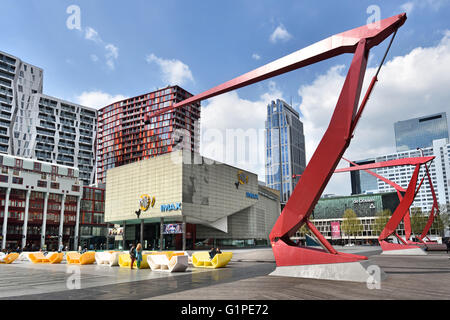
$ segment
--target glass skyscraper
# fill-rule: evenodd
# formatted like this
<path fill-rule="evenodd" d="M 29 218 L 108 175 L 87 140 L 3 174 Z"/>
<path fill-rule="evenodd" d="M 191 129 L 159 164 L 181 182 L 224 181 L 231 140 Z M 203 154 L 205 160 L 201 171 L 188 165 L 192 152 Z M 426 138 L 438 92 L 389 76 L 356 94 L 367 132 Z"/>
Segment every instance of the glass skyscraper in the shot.
<path fill-rule="evenodd" d="M 397 122 L 394 125 L 396 144 L 396 150 L 399 152 L 410 150 L 414 150 L 418 148 L 427 148 L 433 146 L 433 140 L 443 139 L 444 137 L 448 141 L 449 137 L 446 112 L 436 114 Z"/>
<path fill-rule="evenodd" d="M 286 203 L 292 192 L 299 178 L 292 175 L 302 175 L 306 165 L 305 150 L 305 140 L 303 130 L 303 124 L 299 118 L 299 113 L 284 101 L 279 99 L 271 102 L 267 107 L 267 119 L 265 125 L 265 135 L 266 149 L 265 162 L 266 184 L 269 187 L 280 191 L 280 201 L 282 204 Z"/>
<path fill-rule="evenodd" d="M 351 177 L 352 195 L 355 195 L 369 193 L 374 193 L 378 192 L 378 179 L 372 175 L 363 171 L 351 171 L 350 174 Z M 359 161 L 352 161 L 358 165 L 364 165 L 368 164 L 375 163 L 375 161 L 372 157 L 372 159 L 368 159 Z M 349 165 L 352 166 L 354 165 Z"/>

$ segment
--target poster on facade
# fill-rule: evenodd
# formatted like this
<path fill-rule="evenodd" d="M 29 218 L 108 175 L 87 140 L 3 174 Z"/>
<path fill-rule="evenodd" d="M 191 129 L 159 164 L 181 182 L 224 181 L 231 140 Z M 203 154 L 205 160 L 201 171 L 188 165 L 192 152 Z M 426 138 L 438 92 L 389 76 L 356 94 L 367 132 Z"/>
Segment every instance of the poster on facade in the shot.
<path fill-rule="evenodd" d="M 338 221 L 336 222 L 331 222 L 331 237 L 334 241 L 336 239 L 341 239 L 340 224 L 340 222 Z"/>
<path fill-rule="evenodd" d="M 123 227 L 118 227 L 116 228 L 109 228 L 108 231 L 108 236 L 122 236 L 123 234 Z"/>
<path fill-rule="evenodd" d="M 163 230 L 163 234 L 178 234 L 183 233 L 183 232 L 182 224 L 164 224 Z"/>

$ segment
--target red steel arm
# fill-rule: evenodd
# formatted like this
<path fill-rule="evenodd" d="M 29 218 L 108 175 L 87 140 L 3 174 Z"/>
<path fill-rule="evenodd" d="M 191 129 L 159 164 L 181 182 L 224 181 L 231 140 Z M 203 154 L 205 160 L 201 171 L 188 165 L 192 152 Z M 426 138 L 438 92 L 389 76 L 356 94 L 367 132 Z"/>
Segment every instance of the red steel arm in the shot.
<path fill-rule="evenodd" d="M 425 165 L 427 175 L 430 186 L 431 191 L 433 198 L 433 203 L 429 218 L 425 227 L 422 233 L 419 237 L 419 240 L 423 241 L 431 227 L 434 221 L 435 215 L 435 210 L 437 215 L 438 213 L 438 204 L 434 188 L 433 186 L 431 177 L 427 166 Z"/>
<path fill-rule="evenodd" d="M 379 28 L 376 23 L 371 24 L 357 28 L 332 36 L 265 65 L 226 82 L 204 92 L 182 101 L 172 106 L 161 109 L 145 115 L 145 121 L 147 125 L 151 118 L 178 108 L 231 91 L 304 67 L 345 53 L 354 53 L 361 39 L 367 40 L 367 50 L 369 50 L 383 41 L 390 35 L 406 22 L 406 14 L 404 13 L 379 21 Z"/>

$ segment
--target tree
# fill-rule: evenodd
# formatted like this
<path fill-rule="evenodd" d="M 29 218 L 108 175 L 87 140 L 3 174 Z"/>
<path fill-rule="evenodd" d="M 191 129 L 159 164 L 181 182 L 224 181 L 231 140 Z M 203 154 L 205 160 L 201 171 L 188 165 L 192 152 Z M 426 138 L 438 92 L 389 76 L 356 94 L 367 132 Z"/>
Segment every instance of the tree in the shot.
<path fill-rule="evenodd" d="M 353 209 L 346 209 L 344 212 L 343 217 L 343 221 L 341 227 L 341 228 L 344 233 L 344 234 L 348 235 L 349 242 L 350 244 L 350 236 L 354 236 L 356 241 L 356 235 L 358 235 L 358 233 L 362 231 L 362 224 L 360 220 L 358 219 L 357 215 Z"/>
<path fill-rule="evenodd" d="M 423 214 L 421 208 L 411 208 L 411 229 L 414 234 L 418 235 L 422 234 L 423 231 L 427 223 L 428 217 L 427 215 Z"/>
<path fill-rule="evenodd" d="M 375 220 L 373 226 L 372 230 L 379 235 L 380 235 L 383 230 L 388 222 L 392 215 L 392 212 L 388 209 L 387 209 L 377 212 Z"/>

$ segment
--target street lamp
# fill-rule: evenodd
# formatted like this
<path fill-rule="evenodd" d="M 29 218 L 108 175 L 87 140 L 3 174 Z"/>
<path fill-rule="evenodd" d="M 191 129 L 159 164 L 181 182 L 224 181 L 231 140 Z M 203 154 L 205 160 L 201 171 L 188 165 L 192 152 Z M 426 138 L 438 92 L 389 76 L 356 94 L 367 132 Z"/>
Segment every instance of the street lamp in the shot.
<path fill-rule="evenodd" d="M 145 220 L 141 219 L 140 226 L 140 242 L 142 246 L 143 244 L 143 234 L 144 230 L 143 230 L 144 225 L 144 221 Z M 141 211 L 140 207 L 135 213 L 138 219 L 140 218 Z"/>

